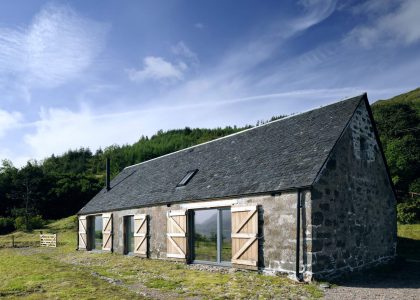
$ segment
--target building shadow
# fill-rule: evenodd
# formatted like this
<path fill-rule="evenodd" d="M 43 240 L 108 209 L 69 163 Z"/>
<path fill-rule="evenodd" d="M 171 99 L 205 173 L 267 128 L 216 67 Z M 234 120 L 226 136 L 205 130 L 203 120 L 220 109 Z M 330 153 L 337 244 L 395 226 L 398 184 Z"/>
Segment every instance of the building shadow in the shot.
<path fill-rule="evenodd" d="M 404 289 L 408 288 L 413 289 L 420 289 L 420 240 L 416 240 L 407 238 L 398 238 L 397 251 L 398 256 L 394 262 L 386 265 L 379 266 L 370 270 L 354 272 L 340 278 L 334 280 L 330 280 L 330 282 L 341 286 L 352 287 L 375 288 L 383 288 Z"/>

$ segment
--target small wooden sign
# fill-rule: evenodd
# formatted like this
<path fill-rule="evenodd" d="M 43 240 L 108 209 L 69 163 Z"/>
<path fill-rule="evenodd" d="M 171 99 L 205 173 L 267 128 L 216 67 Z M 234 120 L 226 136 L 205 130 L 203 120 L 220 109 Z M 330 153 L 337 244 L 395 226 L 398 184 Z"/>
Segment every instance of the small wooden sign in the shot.
<path fill-rule="evenodd" d="M 57 235 L 55 234 L 41 234 L 40 237 L 40 246 L 43 247 L 57 247 Z"/>

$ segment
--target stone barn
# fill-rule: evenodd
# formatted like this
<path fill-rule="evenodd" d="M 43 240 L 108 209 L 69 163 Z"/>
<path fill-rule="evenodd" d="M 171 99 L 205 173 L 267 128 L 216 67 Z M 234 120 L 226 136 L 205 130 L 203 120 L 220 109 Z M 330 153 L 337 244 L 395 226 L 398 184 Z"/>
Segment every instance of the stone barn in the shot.
<path fill-rule="evenodd" d="M 108 165 L 107 186 L 78 212 L 78 250 L 108 252 L 154 259 L 163 259 L 258 270 L 268 273 L 287 273 L 300 279 L 329 278 L 351 271 L 363 269 L 392 260 L 396 254 L 396 198 L 366 94 L 275 121 L 127 167 L 110 182 Z"/>

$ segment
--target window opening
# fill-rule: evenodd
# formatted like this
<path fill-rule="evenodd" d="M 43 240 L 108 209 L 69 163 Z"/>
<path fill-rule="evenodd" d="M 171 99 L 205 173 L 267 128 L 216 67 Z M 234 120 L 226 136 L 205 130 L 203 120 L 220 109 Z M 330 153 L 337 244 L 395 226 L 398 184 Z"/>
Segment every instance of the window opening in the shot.
<path fill-rule="evenodd" d="M 193 170 L 187 172 L 187 173 L 177 185 L 177 187 L 185 186 L 198 171 L 198 169 Z"/>
<path fill-rule="evenodd" d="M 366 160 L 368 159 L 367 148 L 367 142 L 365 138 L 364 137 L 360 137 L 360 156 L 362 160 Z"/>

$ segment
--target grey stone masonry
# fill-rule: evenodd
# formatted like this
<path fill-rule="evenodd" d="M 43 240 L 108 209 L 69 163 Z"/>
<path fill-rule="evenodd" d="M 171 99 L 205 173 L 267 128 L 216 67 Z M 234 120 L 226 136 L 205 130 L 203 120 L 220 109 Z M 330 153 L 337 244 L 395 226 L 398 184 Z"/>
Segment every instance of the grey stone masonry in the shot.
<path fill-rule="evenodd" d="M 361 102 L 315 182 L 312 191 L 312 269 L 314 278 L 329 278 L 354 270 L 358 270 L 393 259 L 396 252 L 396 201 L 383 158 L 374 131 L 372 122 L 365 102 Z"/>
<path fill-rule="evenodd" d="M 245 204 L 255 204 L 260 205 L 260 241 L 259 245 L 260 253 L 260 269 L 267 273 L 275 274 L 278 273 L 285 273 L 291 275 L 295 274 L 296 258 L 296 218 L 297 190 L 285 192 L 274 196 L 267 195 L 265 196 L 240 198 L 238 203 Z M 311 249 L 312 245 L 311 240 L 311 202 L 309 189 L 302 191 L 301 229 L 300 232 L 300 271 L 306 278 L 310 278 L 312 273 L 311 264 Z"/>

